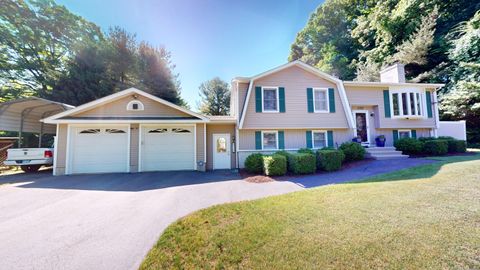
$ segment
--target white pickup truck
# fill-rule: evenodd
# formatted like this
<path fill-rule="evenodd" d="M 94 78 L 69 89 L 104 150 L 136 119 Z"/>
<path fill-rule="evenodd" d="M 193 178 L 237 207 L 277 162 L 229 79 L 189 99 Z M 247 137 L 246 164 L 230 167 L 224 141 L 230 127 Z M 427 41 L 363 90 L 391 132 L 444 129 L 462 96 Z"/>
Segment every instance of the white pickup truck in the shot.
<path fill-rule="evenodd" d="M 53 165 L 53 148 L 20 148 L 16 149 L 7 149 L 7 158 L 4 162 L 5 165 L 10 166 L 19 166 L 25 172 L 35 172 L 39 170 L 41 166 L 49 166 Z"/>

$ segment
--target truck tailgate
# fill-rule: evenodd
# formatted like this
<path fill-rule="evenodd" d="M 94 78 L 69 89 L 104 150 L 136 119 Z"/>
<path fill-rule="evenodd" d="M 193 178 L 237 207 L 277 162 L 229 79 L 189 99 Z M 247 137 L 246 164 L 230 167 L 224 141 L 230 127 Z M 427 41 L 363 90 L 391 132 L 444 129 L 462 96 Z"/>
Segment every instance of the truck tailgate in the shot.
<path fill-rule="evenodd" d="M 46 148 L 25 148 L 23 149 L 11 149 L 7 150 L 7 160 L 20 160 L 31 159 L 29 160 L 36 159 L 43 159 L 45 158 L 44 154 L 46 150 L 50 150 Z"/>

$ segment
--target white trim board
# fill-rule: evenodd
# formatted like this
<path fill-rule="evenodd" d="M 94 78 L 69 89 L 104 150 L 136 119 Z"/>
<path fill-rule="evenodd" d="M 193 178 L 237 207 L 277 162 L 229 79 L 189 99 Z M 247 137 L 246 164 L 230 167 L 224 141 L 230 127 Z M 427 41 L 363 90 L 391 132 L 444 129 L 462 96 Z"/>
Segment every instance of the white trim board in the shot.
<path fill-rule="evenodd" d="M 199 118 L 204 121 L 208 122 L 209 118 L 202 115 L 181 107 L 177 105 L 155 96 L 148 93 L 135 88 L 128 88 L 128 89 L 118 92 L 96 100 L 86 103 L 75 108 L 46 118 L 41 120 L 43 122 L 52 124 L 55 123 L 59 123 L 60 118 L 82 112 L 96 107 L 121 98 L 128 95 L 133 94 L 137 94 L 153 100 L 160 103 L 171 107 L 185 113 Z M 70 119 L 66 121 L 71 121 Z"/>

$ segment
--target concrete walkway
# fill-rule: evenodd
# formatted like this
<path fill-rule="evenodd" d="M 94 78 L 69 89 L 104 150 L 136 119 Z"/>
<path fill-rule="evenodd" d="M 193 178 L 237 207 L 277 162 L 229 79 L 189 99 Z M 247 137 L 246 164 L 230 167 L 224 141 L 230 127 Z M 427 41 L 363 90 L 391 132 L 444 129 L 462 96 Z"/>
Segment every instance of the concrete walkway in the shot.
<path fill-rule="evenodd" d="M 308 175 L 288 178 L 288 180 L 306 188 L 318 187 L 318 186 L 348 182 L 355 180 L 359 180 L 374 176 L 399 170 L 432 163 L 437 161 L 421 158 L 399 158 L 401 159 L 377 160 L 368 160 L 362 161 L 348 168 L 338 171 L 313 175 Z"/>

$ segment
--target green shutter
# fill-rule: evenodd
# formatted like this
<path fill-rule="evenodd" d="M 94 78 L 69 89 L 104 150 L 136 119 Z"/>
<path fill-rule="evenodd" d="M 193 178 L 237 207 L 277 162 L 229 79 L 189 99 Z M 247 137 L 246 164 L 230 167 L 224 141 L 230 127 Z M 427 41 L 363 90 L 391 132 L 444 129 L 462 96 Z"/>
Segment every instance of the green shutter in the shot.
<path fill-rule="evenodd" d="M 411 134 L 412 138 L 417 138 L 417 135 L 416 130 L 411 130 Z"/>
<path fill-rule="evenodd" d="M 314 103 L 313 96 L 313 88 L 307 88 L 307 103 L 308 111 L 309 113 L 313 113 L 314 111 L 314 106 L 313 101 Z"/>
<path fill-rule="evenodd" d="M 389 90 L 383 90 L 384 104 L 385 118 L 391 118 L 390 101 L 390 99 Z"/>
<path fill-rule="evenodd" d="M 312 132 L 311 130 L 307 130 L 306 133 L 306 147 L 309 148 L 313 148 L 312 139 Z"/>
<path fill-rule="evenodd" d="M 255 89 L 255 96 L 256 108 L 256 112 L 258 113 L 262 112 L 262 90 L 261 86 L 256 86 Z"/>
<path fill-rule="evenodd" d="M 286 109 L 285 102 L 285 88 L 283 87 L 279 87 L 279 112 L 284 113 Z"/>
<path fill-rule="evenodd" d="M 426 102 L 427 112 L 428 118 L 432 118 L 433 117 L 432 110 L 431 91 L 430 93 L 430 91 L 426 91 Z"/>
<path fill-rule="evenodd" d="M 329 107 L 330 113 L 335 113 L 335 93 L 333 88 L 328 88 L 329 102 Z"/>
<path fill-rule="evenodd" d="M 393 142 L 395 143 L 397 141 L 399 137 L 398 130 L 393 130 Z"/>
<path fill-rule="evenodd" d="M 255 131 L 255 149 L 260 150 L 262 149 L 262 144 L 261 131 Z"/>
<path fill-rule="evenodd" d="M 333 135 L 333 131 L 329 130 L 328 132 L 327 130 L 327 143 L 328 147 L 334 147 Z"/>
<path fill-rule="evenodd" d="M 285 149 L 284 136 L 284 131 L 278 131 L 278 143 L 279 149 Z"/>

